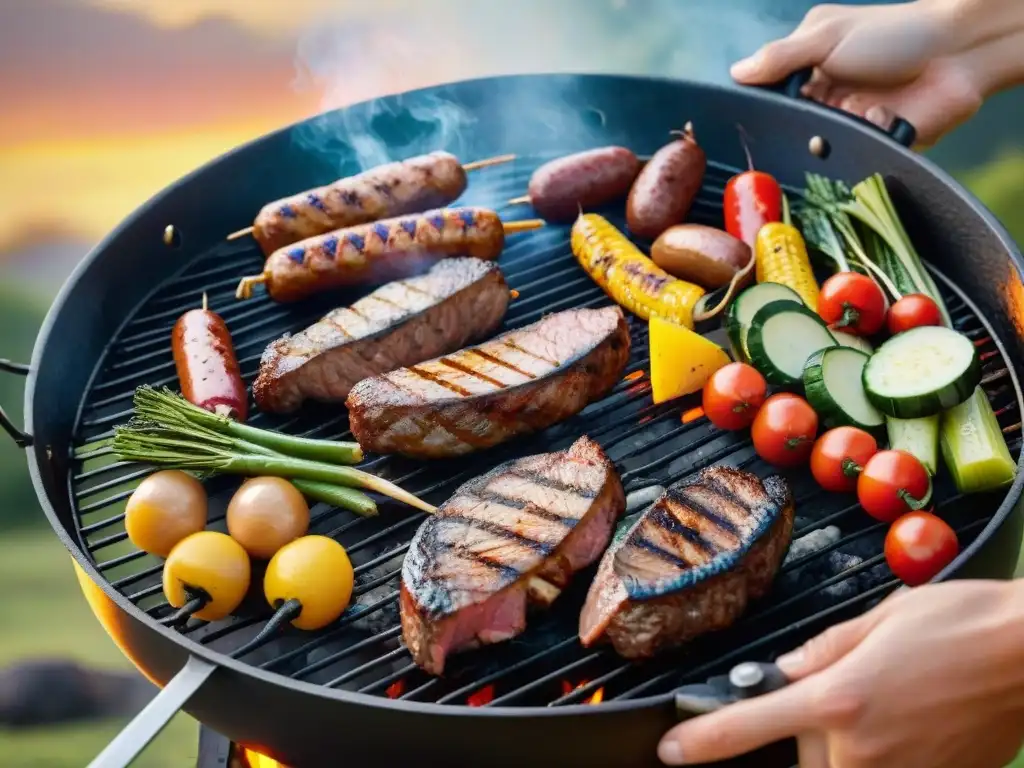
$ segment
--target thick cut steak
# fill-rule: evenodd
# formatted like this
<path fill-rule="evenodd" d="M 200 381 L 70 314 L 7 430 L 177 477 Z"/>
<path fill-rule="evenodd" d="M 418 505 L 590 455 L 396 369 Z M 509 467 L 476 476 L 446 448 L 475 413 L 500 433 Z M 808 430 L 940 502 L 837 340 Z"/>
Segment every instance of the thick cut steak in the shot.
<path fill-rule="evenodd" d="M 627 658 L 650 657 L 661 649 L 685 642 L 701 634 L 729 626 L 744 612 L 749 599 L 761 597 L 768 589 L 790 544 L 795 509 L 787 483 L 777 475 L 762 481 L 750 473 L 721 465 L 703 471 L 691 482 L 671 487 L 606 551 L 590 589 L 580 619 L 580 639 L 588 647 L 603 639 L 610 641 L 617 652 Z"/>
<path fill-rule="evenodd" d="M 359 380 L 459 349 L 467 343 L 490 335 L 499 325 L 508 306 L 509 291 L 498 265 L 473 258 L 452 258 L 440 262 L 423 275 L 386 284 L 347 307 L 334 310 L 309 328 L 271 343 L 262 356 L 259 373 L 252 387 L 255 400 L 261 410 L 283 413 L 295 411 L 306 399 L 341 402 Z"/>
<path fill-rule="evenodd" d="M 404 642 L 418 665 L 431 674 L 441 675 L 448 654 L 483 644 L 496 643 L 512 638 L 525 630 L 527 603 L 548 606 L 568 583 L 573 573 L 595 562 L 608 544 L 616 519 L 624 512 L 625 502 L 623 488 L 614 467 L 597 444 L 584 435 L 565 451 L 531 456 L 508 462 L 465 484 L 421 526 L 412 541 L 402 567 L 400 610 Z"/>
<path fill-rule="evenodd" d="M 621 377 L 629 356 L 630 340 L 625 316 L 617 306 L 600 309 L 575 309 L 552 314 L 531 325 L 501 335 L 477 347 L 361 381 L 352 389 L 347 400 L 352 433 L 365 450 L 381 453 L 399 453 L 418 458 L 452 457 L 493 446 L 517 436 L 538 431 L 576 414 L 588 404 L 604 395 Z"/>

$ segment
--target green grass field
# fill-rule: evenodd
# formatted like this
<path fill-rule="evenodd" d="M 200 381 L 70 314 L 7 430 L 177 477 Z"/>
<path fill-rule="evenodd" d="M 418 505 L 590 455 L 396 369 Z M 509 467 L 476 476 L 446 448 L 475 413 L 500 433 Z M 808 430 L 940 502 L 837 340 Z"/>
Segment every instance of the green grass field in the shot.
<path fill-rule="evenodd" d="M 132 667 L 109 638 L 91 612 L 78 586 L 68 554 L 50 530 L 7 532 L 0 541 L 0 604 L 3 608 L 3 617 L 0 621 L 0 667 L 18 659 L 51 656 L 70 657 L 92 665 L 125 670 Z M 90 724 L 14 731 L 0 730 L 0 763 L 6 768 L 82 768 L 117 734 L 126 721 L 104 721 Z M 149 747 L 135 764 L 141 768 L 182 768 L 194 766 L 197 752 L 197 725 L 189 716 L 179 715 Z"/>

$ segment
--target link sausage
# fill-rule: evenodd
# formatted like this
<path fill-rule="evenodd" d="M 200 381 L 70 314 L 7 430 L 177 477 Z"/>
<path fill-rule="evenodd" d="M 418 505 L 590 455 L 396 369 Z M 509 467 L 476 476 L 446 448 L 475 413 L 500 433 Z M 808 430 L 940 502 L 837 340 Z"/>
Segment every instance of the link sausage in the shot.
<path fill-rule="evenodd" d="M 640 172 L 630 191 L 627 203 L 627 224 L 631 233 L 642 238 L 655 239 L 669 227 L 683 221 L 700 189 L 706 167 L 706 155 L 695 139 L 692 126 L 688 123 L 678 138 L 658 150 Z"/>
<path fill-rule="evenodd" d="M 219 315 L 207 309 L 205 294 L 203 308 L 187 311 L 177 321 L 172 332 L 172 349 L 182 394 L 184 398 L 198 407 L 243 423 L 247 416 L 248 397 L 227 326 Z"/>
<path fill-rule="evenodd" d="M 539 167 L 531 177 L 528 189 L 529 200 L 538 214 L 549 221 L 573 221 L 581 207 L 585 209 L 600 206 L 626 196 L 640 171 L 641 162 L 630 149 L 618 146 L 610 146 L 577 153 L 553 160 Z"/>
<path fill-rule="evenodd" d="M 727 285 L 738 272 L 750 263 L 752 252 L 750 247 L 725 231 L 698 224 L 679 224 L 671 227 L 663 232 L 651 247 L 651 257 L 654 263 L 673 276 L 696 284 L 706 289 L 714 289 Z"/>
<path fill-rule="evenodd" d="M 237 298 L 248 298 L 254 284 L 264 283 L 271 298 L 280 302 L 295 301 L 319 292 L 345 286 L 378 284 L 424 272 L 440 259 L 453 256 L 469 256 L 485 260 L 495 260 L 504 248 L 506 226 L 511 231 L 533 228 L 544 223 L 534 220 L 504 225 L 495 211 L 474 207 L 458 207 L 438 210 L 361 225 L 304 240 L 275 252 L 267 259 L 261 276 L 243 278 L 236 293 Z"/>
<path fill-rule="evenodd" d="M 449 153 L 440 151 L 382 165 L 352 176 L 340 179 L 328 185 L 278 200 L 263 207 L 254 221 L 253 234 L 265 255 L 271 255 L 275 250 L 304 239 L 343 228 L 445 206 L 459 197 L 467 187 L 467 173 L 457 158 Z"/>

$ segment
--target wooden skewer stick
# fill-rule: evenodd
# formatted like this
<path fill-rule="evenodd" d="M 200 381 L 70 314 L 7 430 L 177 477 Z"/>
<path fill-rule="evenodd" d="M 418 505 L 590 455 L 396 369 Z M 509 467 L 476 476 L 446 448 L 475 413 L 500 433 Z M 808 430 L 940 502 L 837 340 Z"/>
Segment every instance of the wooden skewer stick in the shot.
<path fill-rule="evenodd" d="M 204 291 L 202 295 L 202 310 L 207 312 L 208 308 L 208 297 L 206 292 Z"/>
<path fill-rule="evenodd" d="M 509 222 L 503 222 L 503 226 L 505 234 L 509 234 L 541 228 L 545 226 L 546 222 L 542 219 L 528 219 L 524 220 Z"/>
<path fill-rule="evenodd" d="M 250 226 L 229 234 L 226 238 L 229 241 L 241 238 L 250 234 L 254 231 L 254 226 Z"/>
<path fill-rule="evenodd" d="M 506 154 L 463 164 L 462 168 L 466 171 L 470 171 L 502 164 L 510 162 L 516 159 L 516 154 Z"/>
<path fill-rule="evenodd" d="M 242 278 L 236 290 L 235 297 L 240 300 L 251 298 L 254 285 L 264 284 L 267 280 L 266 274 L 251 276 Z"/>
<path fill-rule="evenodd" d="M 507 201 L 506 205 L 516 205 L 527 204 L 531 202 L 531 199 L 529 195 L 524 195 L 519 197 L 513 198 Z"/>

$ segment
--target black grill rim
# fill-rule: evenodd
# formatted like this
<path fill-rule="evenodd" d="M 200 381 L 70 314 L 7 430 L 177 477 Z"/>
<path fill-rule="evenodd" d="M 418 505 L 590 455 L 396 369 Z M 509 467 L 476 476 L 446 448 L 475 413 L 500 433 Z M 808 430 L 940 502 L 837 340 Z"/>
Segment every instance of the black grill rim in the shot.
<path fill-rule="evenodd" d="M 149 630 L 157 630 L 166 641 L 215 666 L 307 694 L 387 710 L 436 715 L 443 713 L 464 715 L 509 717 L 578 716 L 581 706 L 537 707 L 446 707 L 433 703 L 394 699 L 310 683 L 263 670 L 216 651 L 158 623 L 111 586 L 92 563 L 82 543 L 74 538 L 57 516 L 49 493 L 57 491 L 45 476 L 46 451 L 36 445 L 28 454 L 29 472 L 41 506 L 60 539 L 84 573 L 122 611 Z M 318 118 L 313 117 L 264 135 L 219 156 L 170 185 L 134 211 L 80 262 L 57 295 L 40 329 L 33 352 L 25 393 L 25 432 L 34 434 L 34 404 L 38 371 L 57 320 L 70 293 L 107 248 L 146 213 L 158 207 L 168 194 L 230 157 Z M 891 147 L 926 168 L 936 180 L 953 189 L 980 219 L 996 234 L 1019 275 L 1024 275 L 1024 259 L 1003 226 L 961 184 L 928 160 L 894 143 Z M 1005 521 L 1024 491 L 1024 473 L 1019 473 L 990 520 L 976 538 L 935 580 L 944 580 L 961 568 Z M 743 89 L 746 97 L 786 104 L 788 108 L 816 114 L 819 120 L 846 122 L 848 128 L 877 137 L 875 130 L 848 117 L 811 102 L 791 99 L 762 89 Z M 631 82 L 686 83 L 676 78 L 596 74 L 545 73 L 475 78 L 439 86 L 446 87 L 498 80 L 614 79 L 626 86 Z M 667 705 L 672 693 L 642 698 L 609 700 L 598 706 L 585 706 L 588 717 L 612 716 L 620 712 L 649 707 L 655 702 Z M 946 277 L 932 269 L 941 282 L 968 306 L 987 331 L 1003 358 L 1010 362 L 1005 346 L 977 305 Z M 1024 399 L 1013 364 L 1007 366 L 1019 407 Z M 722 85 L 699 83 L 700 89 L 717 92 L 736 91 Z M 91 390 L 102 366 L 97 365 L 87 381 L 87 391 Z M 159 284 L 139 299 L 136 309 L 161 289 Z M 436 85 L 401 94 L 407 96 L 439 90 Z M 73 423 L 79 424 L 86 401 L 82 398 Z M 118 334 L 130 320 L 134 313 L 128 313 L 118 326 Z M 65 473 L 68 486 L 63 492 L 71 494 L 71 473 Z M 1018 468 L 1024 467 L 1024 451 L 1020 452 Z M 358 107 L 378 100 L 369 100 L 353 106 Z"/>

